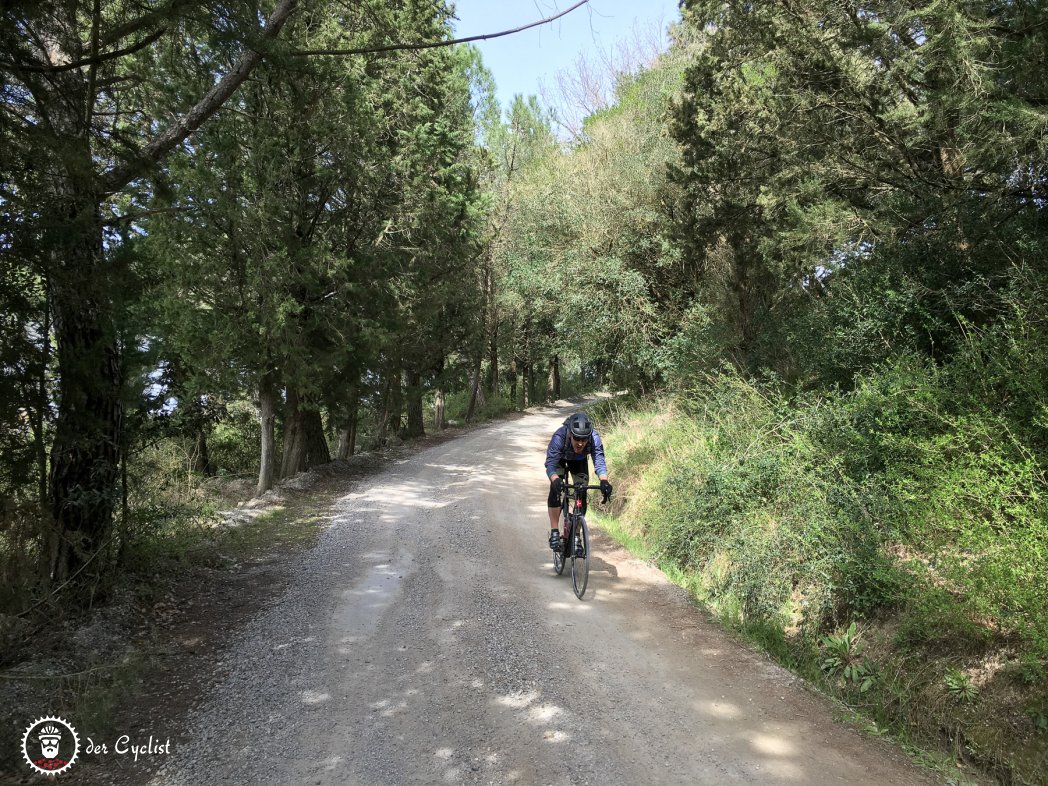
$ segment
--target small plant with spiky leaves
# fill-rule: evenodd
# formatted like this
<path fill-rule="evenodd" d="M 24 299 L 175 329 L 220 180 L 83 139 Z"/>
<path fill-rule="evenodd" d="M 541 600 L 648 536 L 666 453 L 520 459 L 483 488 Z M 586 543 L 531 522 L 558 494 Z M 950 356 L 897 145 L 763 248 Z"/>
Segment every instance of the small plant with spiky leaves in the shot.
<path fill-rule="evenodd" d="M 954 699 L 968 703 L 972 702 L 978 697 L 979 689 L 972 681 L 968 674 L 959 669 L 952 668 L 947 670 L 944 676 L 944 681 L 949 693 Z"/>
<path fill-rule="evenodd" d="M 842 634 L 824 636 L 822 640 L 823 654 L 820 664 L 821 669 L 830 677 L 839 677 L 847 684 L 857 686 L 861 694 L 867 692 L 872 686 L 875 679 L 875 668 L 873 663 L 862 654 L 861 634 L 857 630 L 856 622 L 852 622 Z"/>

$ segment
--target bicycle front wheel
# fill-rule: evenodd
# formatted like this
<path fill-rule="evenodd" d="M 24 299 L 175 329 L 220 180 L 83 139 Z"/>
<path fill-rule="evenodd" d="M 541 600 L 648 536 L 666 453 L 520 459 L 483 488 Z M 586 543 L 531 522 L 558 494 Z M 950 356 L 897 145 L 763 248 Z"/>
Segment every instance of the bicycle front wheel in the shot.
<path fill-rule="evenodd" d="M 579 515 L 572 539 L 572 577 L 574 592 L 578 598 L 582 599 L 587 587 L 589 568 L 589 552 L 590 546 L 588 530 L 588 526 L 584 517 Z"/>

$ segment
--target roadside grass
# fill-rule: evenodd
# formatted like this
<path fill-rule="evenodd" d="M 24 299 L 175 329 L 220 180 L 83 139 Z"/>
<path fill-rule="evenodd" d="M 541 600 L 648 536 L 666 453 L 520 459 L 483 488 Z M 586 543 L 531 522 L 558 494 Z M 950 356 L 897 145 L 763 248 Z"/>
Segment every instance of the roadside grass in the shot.
<path fill-rule="evenodd" d="M 1044 474 L 1021 435 L 1005 430 L 996 412 L 974 406 L 934 369 L 902 363 L 853 390 L 808 403 L 791 402 L 780 391 L 726 375 L 712 378 L 707 387 L 672 401 L 616 403 L 594 411 L 616 478 L 616 500 L 602 523 L 622 545 L 654 563 L 726 625 L 908 747 L 954 783 L 967 771 L 1014 784 L 1044 783 L 1048 765 L 1048 605 Z"/>

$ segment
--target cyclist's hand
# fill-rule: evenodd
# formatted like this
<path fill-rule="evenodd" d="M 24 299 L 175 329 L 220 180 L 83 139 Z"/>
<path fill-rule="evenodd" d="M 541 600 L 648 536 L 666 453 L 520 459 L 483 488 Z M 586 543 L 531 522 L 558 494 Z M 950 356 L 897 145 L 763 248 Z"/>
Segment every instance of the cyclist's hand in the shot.
<path fill-rule="evenodd" d="M 564 484 L 563 479 L 557 476 L 551 480 L 552 486 L 552 490 L 555 495 L 559 496 L 563 491 Z"/>
<path fill-rule="evenodd" d="M 613 488 L 611 484 L 607 479 L 600 480 L 600 488 L 603 496 L 602 503 L 607 503 L 612 495 Z"/>

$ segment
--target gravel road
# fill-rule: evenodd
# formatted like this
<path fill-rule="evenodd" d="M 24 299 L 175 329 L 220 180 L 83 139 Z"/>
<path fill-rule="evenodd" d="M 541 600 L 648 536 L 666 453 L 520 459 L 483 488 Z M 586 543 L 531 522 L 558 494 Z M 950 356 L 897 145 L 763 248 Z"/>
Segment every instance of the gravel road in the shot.
<path fill-rule="evenodd" d="M 362 491 L 340 498 L 318 546 L 302 560 L 288 592 L 257 616 L 227 652 L 218 688 L 190 719 L 189 743 L 173 751 L 151 784 L 580 784 L 912 784 L 936 782 L 893 749 L 834 723 L 830 704 L 803 689 L 789 674 L 731 641 L 662 576 L 595 532 L 589 590 L 581 602 L 572 595 L 570 575 L 555 577 L 546 543 L 544 449 L 566 409 L 549 408 L 474 431 L 403 461 L 378 475 Z"/>

